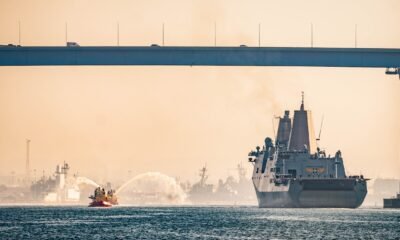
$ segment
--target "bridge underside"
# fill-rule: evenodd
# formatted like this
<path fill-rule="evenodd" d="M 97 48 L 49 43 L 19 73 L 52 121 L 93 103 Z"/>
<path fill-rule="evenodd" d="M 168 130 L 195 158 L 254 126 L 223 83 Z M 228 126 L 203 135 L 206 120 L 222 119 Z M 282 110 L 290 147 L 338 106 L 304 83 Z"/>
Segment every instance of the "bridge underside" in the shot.
<path fill-rule="evenodd" d="M 400 67 L 400 49 L 360 48 L 303 48 L 281 47 L 162 47 L 158 46 L 146 47 L 32 47 L 0 46 L 0 66 L 55 66 L 66 65 L 71 66 L 100 65 L 140 65 L 199 66 L 289 66 L 320 67 L 349 67 L 372 68 L 388 68 L 387 74 L 397 74 Z"/>

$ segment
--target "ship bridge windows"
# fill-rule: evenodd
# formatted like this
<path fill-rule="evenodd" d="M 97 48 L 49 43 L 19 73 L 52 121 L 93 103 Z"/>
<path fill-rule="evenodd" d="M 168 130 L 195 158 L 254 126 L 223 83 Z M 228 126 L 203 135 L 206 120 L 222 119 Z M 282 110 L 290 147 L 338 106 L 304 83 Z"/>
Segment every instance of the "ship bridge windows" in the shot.
<path fill-rule="evenodd" d="M 325 172 L 325 168 L 323 167 L 306 167 L 305 170 L 308 173 L 317 174 L 321 174 Z"/>
<path fill-rule="evenodd" d="M 296 178 L 297 176 L 297 171 L 294 169 L 288 169 L 288 174 L 292 176 L 292 178 Z"/>
<path fill-rule="evenodd" d="M 270 172 L 274 172 L 278 174 L 282 172 L 281 171 L 280 167 L 275 167 L 277 168 L 270 168 Z"/>

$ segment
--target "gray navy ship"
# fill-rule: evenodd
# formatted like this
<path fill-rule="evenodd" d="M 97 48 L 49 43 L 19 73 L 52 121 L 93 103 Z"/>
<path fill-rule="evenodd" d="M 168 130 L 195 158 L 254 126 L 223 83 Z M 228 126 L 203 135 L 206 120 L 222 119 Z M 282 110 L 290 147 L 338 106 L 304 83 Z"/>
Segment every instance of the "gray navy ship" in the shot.
<path fill-rule="evenodd" d="M 384 208 L 400 208 L 400 193 L 398 193 L 396 197 L 390 198 L 385 198 L 384 201 Z"/>
<path fill-rule="evenodd" d="M 400 183 L 399 185 L 399 191 L 395 197 L 391 198 L 384 198 L 384 208 L 400 208 Z"/>
<path fill-rule="evenodd" d="M 304 96 L 303 94 L 300 110 L 294 111 L 293 124 L 289 111 L 284 111 L 284 116 L 279 118 L 279 125 L 277 135 L 274 143 L 272 139 L 267 137 L 263 148 L 257 147 L 256 150 L 249 153 L 249 160 L 254 166 L 252 178 L 258 201 L 259 207 L 264 208 L 357 208 L 362 204 L 367 193 L 367 180 L 362 175 L 358 176 L 346 176 L 342 155 L 339 149 L 333 157 L 329 156 L 317 146 L 317 140 L 314 134 L 311 111 L 305 110 L 304 103 Z"/>

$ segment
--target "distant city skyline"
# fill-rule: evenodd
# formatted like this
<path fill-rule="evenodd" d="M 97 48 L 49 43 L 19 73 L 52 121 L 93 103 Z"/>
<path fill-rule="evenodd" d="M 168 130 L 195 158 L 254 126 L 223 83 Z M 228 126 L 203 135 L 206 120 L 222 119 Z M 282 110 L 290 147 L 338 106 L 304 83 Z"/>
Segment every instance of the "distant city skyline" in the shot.
<path fill-rule="evenodd" d="M 44 169 L 49 174 L 56 164 L 66 161 L 82 175 L 97 176 L 112 180 L 131 171 L 132 176 L 153 170 L 184 180 L 198 180 L 197 171 L 207 163 L 211 182 L 226 178 L 228 171 L 240 162 L 247 166 L 249 177 L 251 165 L 247 163 L 247 153 L 258 145 L 262 145 L 265 137 L 273 135 L 272 118 L 287 109 L 292 112 L 300 107 L 301 91 L 305 91 L 305 106 L 313 112 L 315 130 L 319 130 L 322 115 L 324 120 L 320 145 L 333 155 L 338 149 L 342 151 L 348 174 L 363 174 L 370 178 L 383 177 L 398 178 L 400 174 L 400 82 L 396 76 L 385 75 L 383 69 L 249 67 L 62 67 L 0 67 L 0 174 L 25 173 L 25 140 L 30 138 L 30 166 L 40 172 Z M 138 45 L 163 44 L 162 27 L 164 23 L 164 45 L 190 45 L 211 46 L 215 45 L 215 22 L 218 46 L 260 45 L 265 46 L 311 46 L 311 23 L 313 23 L 313 47 L 355 47 L 355 28 L 357 24 L 357 47 L 400 48 L 400 30 L 397 26 L 400 21 L 400 2 L 395 0 L 375 1 L 306 1 L 201 1 L 108 1 L 72 0 L 58 1 L 42 0 L 38 1 L 0 0 L 0 44 L 19 43 L 19 22 L 21 27 L 21 45 L 56 46 L 65 44 L 66 22 L 68 26 L 68 40 L 83 45 Z"/>

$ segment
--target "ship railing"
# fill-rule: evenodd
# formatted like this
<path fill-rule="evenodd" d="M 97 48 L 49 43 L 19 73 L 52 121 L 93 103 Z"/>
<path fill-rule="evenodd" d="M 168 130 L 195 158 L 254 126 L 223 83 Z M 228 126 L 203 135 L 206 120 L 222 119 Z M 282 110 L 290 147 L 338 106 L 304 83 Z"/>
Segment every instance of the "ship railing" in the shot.
<path fill-rule="evenodd" d="M 293 178 L 293 175 L 291 174 L 275 174 L 275 177 L 278 178 L 289 178 L 289 179 Z"/>
<path fill-rule="evenodd" d="M 276 174 L 274 179 L 274 183 L 277 184 L 281 184 L 286 185 L 288 184 L 290 180 L 294 179 L 293 175 L 291 174 Z"/>
<path fill-rule="evenodd" d="M 284 185 L 287 185 L 289 181 L 289 179 L 283 178 L 277 178 L 279 179 L 274 179 L 274 183 L 277 185 L 282 185 L 280 184 Z"/>
<path fill-rule="evenodd" d="M 364 176 L 362 175 L 351 175 L 347 177 L 349 178 L 362 179 L 364 179 Z"/>

